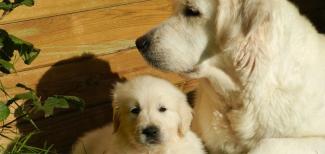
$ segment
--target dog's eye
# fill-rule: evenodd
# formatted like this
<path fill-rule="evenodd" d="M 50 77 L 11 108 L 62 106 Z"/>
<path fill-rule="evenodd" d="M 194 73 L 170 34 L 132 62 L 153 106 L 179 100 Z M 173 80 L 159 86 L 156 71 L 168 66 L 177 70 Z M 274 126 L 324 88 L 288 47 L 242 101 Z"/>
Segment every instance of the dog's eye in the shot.
<path fill-rule="evenodd" d="M 164 112 L 168 109 L 164 107 L 160 107 L 159 110 L 159 112 Z"/>
<path fill-rule="evenodd" d="M 130 112 L 134 114 L 139 114 L 141 110 L 140 107 L 135 107 L 133 108 L 132 108 Z"/>
<path fill-rule="evenodd" d="M 188 17 L 196 17 L 201 15 L 201 14 L 198 10 L 188 6 L 186 7 L 185 7 L 184 11 L 184 15 Z"/>

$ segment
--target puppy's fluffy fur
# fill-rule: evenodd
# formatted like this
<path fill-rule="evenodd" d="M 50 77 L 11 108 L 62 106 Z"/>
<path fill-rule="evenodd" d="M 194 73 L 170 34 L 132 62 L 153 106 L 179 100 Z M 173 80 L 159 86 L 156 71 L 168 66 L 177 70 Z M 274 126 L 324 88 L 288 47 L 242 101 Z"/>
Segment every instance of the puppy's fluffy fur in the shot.
<path fill-rule="evenodd" d="M 309 154 L 315 152 L 322 153 L 325 149 L 325 59 L 325 39 L 323 35 L 319 34 L 306 18 L 300 15 L 297 9 L 288 0 L 175 0 L 174 14 L 166 21 L 143 37 L 142 40 L 149 40 L 151 46 L 141 47 L 142 43 L 138 41 L 137 45 L 145 59 L 154 66 L 163 69 L 188 75 L 195 78 L 207 78 L 201 80 L 199 89 L 198 102 L 195 108 L 194 127 L 212 153 L 224 152 L 229 153 L 239 153 L 246 151 L 265 153 L 279 153 L 271 147 L 274 143 L 282 153 L 294 153 L 299 150 Z"/>
<path fill-rule="evenodd" d="M 170 83 L 164 80 L 150 76 L 142 76 L 129 81 L 125 83 L 118 83 L 115 88 L 114 93 L 114 101 L 113 105 L 114 109 L 114 130 L 109 126 L 94 131 L 79 140 L 74 149 L 74 154 L 81 154 L 86 152 L 90 154 L 138 154 L 152 153 L 157 154 L 201 154 L 205 153 L 200 139 L 190 130 L 190 126 L 192 119 L 192 110 L 187 102 L 186 97 L 183 93 Z M 157 132 L 150 137 L 145 135 L 144 130 L 150 127 L 155 127 Z"/>

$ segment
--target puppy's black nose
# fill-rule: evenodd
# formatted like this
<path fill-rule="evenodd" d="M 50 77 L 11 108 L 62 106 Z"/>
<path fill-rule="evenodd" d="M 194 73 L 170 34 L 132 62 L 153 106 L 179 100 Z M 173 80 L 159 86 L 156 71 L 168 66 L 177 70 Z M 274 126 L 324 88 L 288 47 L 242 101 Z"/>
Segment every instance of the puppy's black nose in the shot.
<path fill-rule="evenodd" d="M 150 126 L 146 127 L 146 128 L 142 130 L 142 135 L 143 133 L 146 137 L 151 138 L 157 138 L 159 134 L 159 129 L 155 126 Z"/>
<path fill-rule="evenodd" d="M 149 48 L 151 43 L 150 38 L 146 35 L 139 37 L 136 41 L 136 45 L 139 51 L 143 53 L 147 52 Z"/>

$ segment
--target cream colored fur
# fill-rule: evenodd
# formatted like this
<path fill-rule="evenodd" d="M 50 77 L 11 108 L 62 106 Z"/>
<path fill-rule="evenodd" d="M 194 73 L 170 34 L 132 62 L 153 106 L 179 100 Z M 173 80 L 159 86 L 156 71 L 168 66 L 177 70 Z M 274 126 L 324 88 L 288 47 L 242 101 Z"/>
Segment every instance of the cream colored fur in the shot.
<path fill-rule="evenodd" d="M 73 154 L 158 154 L 204 154 L 205 152 L 200 139 L 190 130 L 190 126 L 192 119 L 192 110 L 187 102 L 186 97 L 182 92 L 170 83 L 164 80 L 150 76 L 141 76 L 126 82 L 117 84 L 114 91 L 114 101 L 113 105 L 114 109 L 114 129 L 110 124 L 100 129 L 95 130 L 87 134 L 79 140 L 73 149 Z M 153 125 L 158 127 L 160 131 L 159 135 L 160 142 L 156 144 L 150 144 L 146 142 L 144 134 L 141 133 L 143 128 Z M 139 114 L 135 114 L 130 111 L 135 107 L 139 107 L 140 111 Z M 159 111 L 160 107 L 165 107 L 167 111 L 163 112 Z"/>
<path fill-rule="evenodd" d="M 152 39 L 150 49 L 144 56 L 150 63 L 159 68 L 188 75 L 193 78 L 201 78 L 197 103 L 194 111 L 195 113 L 193 127 L 212 153 L 239 153 L 246 152 L 264 154 L 289 154 L 303 151 L 307 154 L 316 153 L 324 153 L 325 145 L 325 40 L 323 35 L 319 34 L 306 18 L 300 15 L 296 7 L 286 0 L 177 0 L 175 4 L 175 11 L 171 18 L 147 34 Z M 184 13 L 187 8 L 201 12 L 199 16 L 188 16 Z M 277 148 L 272 148 L 273 144 Z"/>

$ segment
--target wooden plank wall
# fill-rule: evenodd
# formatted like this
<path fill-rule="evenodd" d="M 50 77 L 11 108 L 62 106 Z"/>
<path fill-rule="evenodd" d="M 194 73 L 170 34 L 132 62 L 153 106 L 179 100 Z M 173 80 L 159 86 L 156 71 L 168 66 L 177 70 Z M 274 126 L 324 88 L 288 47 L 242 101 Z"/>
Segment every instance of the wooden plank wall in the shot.
<path fill-rule="evenodd" d="M 22 83 L 36 90 L 42 98 L 56 94 L 69 95 L 76 95 L 86 100 L 87 104 L 86 110 L 82 112 L 72 110 L 68 111 L 63 111 L 50 118 L 46 119 L 36 116 L 35 121 L 43 132 L 32 140 L 33 144 L 39 145 L 46 140 L 49 144 L 53 144 L 61 152 L 67 152 L 74 141 L 84 132 L 102 125 L 111 121 L 110 90 L 115 82 L 124 78 L 129 79 L 142 74 L 153 74 L 169 80 L 185 91 L 191 90 L 195 87 L 196 81 L 188 81 L 177 75 L 158 71 L 147 65 L 135 48 L 134 40 L 141 35 L 168 17 L 171 11 L 169 0 L 61 0 L 57 1 L 37 0 L 35 6 L 31 8 L 21 7 L 17 9 L 0 21 L 0 27 L 15 35 L 33 43 L 42 50 L 38 58 L 30 65 L 24 65 L 20 59 L 15 63 L 17 73 L 7 75 L 1 74 L 0 80 L 6 87 L 9 94 L 13 95 L 23 91 L 15 87 L 16 82 Z M 12 125 L 10 131 L 24 133 L 30 131 L 32 126 L 25 122 L 21 121 Z M 9 141 L 0 137 L 0 144 Z M 1 100 L 6 97 L 0 96 Z"/>

